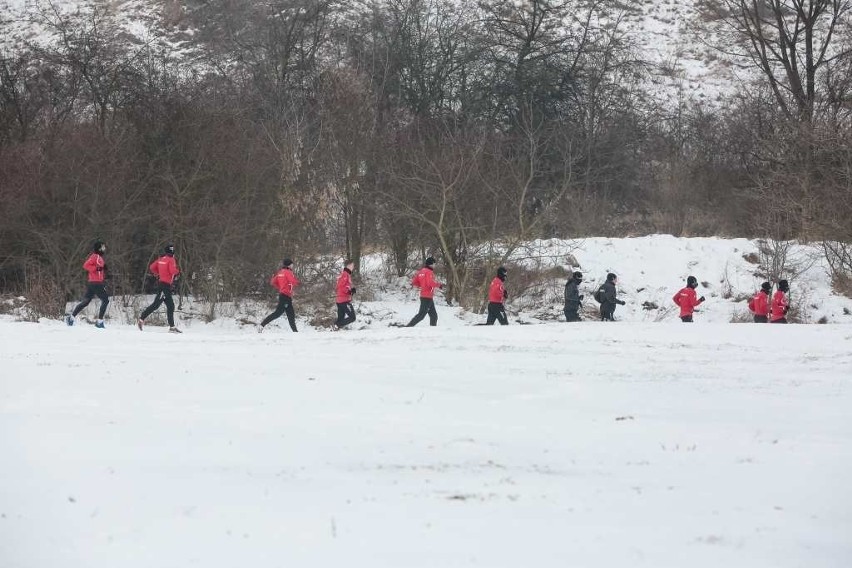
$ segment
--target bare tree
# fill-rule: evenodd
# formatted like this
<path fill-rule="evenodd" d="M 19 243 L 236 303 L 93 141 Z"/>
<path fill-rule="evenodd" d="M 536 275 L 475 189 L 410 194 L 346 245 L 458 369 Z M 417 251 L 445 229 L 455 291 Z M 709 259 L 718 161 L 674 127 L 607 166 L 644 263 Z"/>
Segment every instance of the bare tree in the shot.
<path fill-rule="evenodd" d="M 787 117 L 808 123 L 812 122 L 817 104 L 824 99 L 818 91 L 821 75 L 833 74 L 834 70 L 847 64 L 852 52 L 847 40 L 852 30 L 852 3 L 848 0 L 705 0 L 702 8 L 711 21 L 722 24 L 723 38 L 733 40 L 718 48 L 730 54 L 749 61 L 761 74 L 768 84 L 778 105 Z"/>

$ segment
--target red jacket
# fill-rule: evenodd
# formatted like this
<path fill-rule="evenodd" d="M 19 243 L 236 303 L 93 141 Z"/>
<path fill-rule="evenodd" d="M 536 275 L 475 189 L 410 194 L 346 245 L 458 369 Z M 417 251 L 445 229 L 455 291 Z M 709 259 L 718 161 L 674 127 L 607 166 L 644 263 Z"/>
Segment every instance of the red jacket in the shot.
<path fill-rule="evenodd" d="M 341 273 L 337 281 L 336 288 L 336 303 L 347 303 L 352 301 L 352 293 L 351 295 L 352 283 L 351 274 L 348 270 L 344 269 Z"/>
<path fill-rule="evenodd" d="M 770 310 L 769 307 L 769 294 L 762 289 L 757 291 L 748 304 L 748 306 L 751 312 L 758 316 L 768 316 Z"/>
<path fill-rule="evenodd" d="M 685 287 L 675 294 L 673 298 L 674 303 L 680 307 L 680 316 L 682 317 L 692 315 L 695 308 L 703 302 L 697 298 L 697 293 L 693 288 Z"/>
<path fill-rule="evenodd" d="M 96 252 L 93 252 L 83 264 L 83 269 L 88 272 L 88 283 L 103 283 L 105 279 L 105 262 L 103 256 Z"/>
<path fill-rule="evenodd" d="M 505 296 L 505 289 L 502 281 L 499 277 L 495 277 L 492 281 L 489 288 L 488 298 L 489 302 L 494 303 L 498 303 L 502 304 L 504 300 Z"/>
<path fill-rule="evenodd" d="M 173 256 L 163 255 L 152 263 L 149 267 L 149 271 L 158 277 L 160 283 L 162 283 L 170 285 L 174 283 L 175 278 L 180 272 Z"/>
<path fill-rule="evenodd" d="M 777 290 L 772 298 L 771 307 L 771 314 L 770 321 L 776 321 L 785 317 L 788 310 L 788 302 L 786 294 L 782 290 Z"/>
<path fill-rule="evenodd" d="M 270 284 L 278 290 L 280 294 L 292 297 L 295 289 L 300 283 L 290 268 L 282 268 L 270 279 Z"/>
<path fill-rule="evenodd" d="M 424 267 L 416 273 L 411 282 L 413 286 L 420 288 L 420 298 L 431 299 L 434 297 L 434 288 L 443 288 L 443 285 L 435 280 L 433 269 L 428 267 Z"/>

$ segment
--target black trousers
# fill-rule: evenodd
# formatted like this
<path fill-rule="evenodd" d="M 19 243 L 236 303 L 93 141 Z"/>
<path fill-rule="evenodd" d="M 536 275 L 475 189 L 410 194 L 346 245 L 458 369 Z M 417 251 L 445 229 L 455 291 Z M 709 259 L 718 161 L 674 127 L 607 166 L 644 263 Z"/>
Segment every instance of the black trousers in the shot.
<path fill-rule="evenodd" d="M 342 303 L 337 303 L 337 318 L 335 325 L 341 328 L 357 320 L 354 309 L 351 302 L 344 302 Z"/>
<path fill-rule="evenodd" d="M 616 305 L 615 304 L 603 303 L 600 307 L 600 313 L 602 321 L 614 321 L 614 313 Z"/>
<path fill-rule="evenodd" d="M 174 313 L 175 307 L 172 295 L 172 289 L 170 284 L 159 282 L 157 292 L 154 301 L 140 314 L 140 319 L 144 320 L 152 313 L 159 308 L 161 304 L 165 303 L 167 311 L 167 319 L 170 327 L 175 327 L 174 318 Z"/>
<path fill-rule="evenodd" d="M 687 315 L 685 316 L 680 316 L 681 321 L 685 323 L 693 323 L 693 316 L 691 315 Z"/>
<path fill-rule="evenodd" d="M 493 325 L 496 320 L 502 325 L 508 325 L 508 320 L 503 303 L 489 302 L 487 309 L 487 316 L 486 325 Z"/>
<path fill-rule="evenodd" d="M 753 318 L 755 323 L 768 323 L 768 316 L 754 315 Z"/>
<path fill-rule="evenodd" d="M 296 326 L 294 309 L 292 303 L 292 298 L 284 294 L 279 294 L 278 304 L 274 312 L 270 314 L 261 322 L 261 326 L 264 327 L 269 323 L 283 315 L 286 314 L 291 329 L 294 333 L 298 331 Z"/>
<path fill-rule="evenodd" d="M 430 298 L 420 298 L 420 308 L 418 314 L 413 317 L 406 327 L 412 327 L 416 325 L 425 318 L 428 313 L 430 321 L 430 326 L 436 326 L 438 318 L 437 312 L 434 304 L 434 300 Z"/>
<path fill-rule="evenodd" d="M 769 323 L 780 324 L 787 324 L 788 322 L 785 316 L 781 318 L 776 320 L 773 320 Z"/>
<path fill-rule="evenodd" d="M 578 312 L 579 307 L 568 307 L 566 306 L 563 311 L 567 322 L 578 322 L 582 320 Z"/>
<path fill-rule="evenodd" d="M 76 317 L 80 311 L 86 308 L 94 297 L 97 296 L 101 301 L 98 318 L 102 320 L 106 312 L 109 303 L 109 299 L 104 283 L 88 283 L 84 298 L 73 310 L 72 315 Z"/>

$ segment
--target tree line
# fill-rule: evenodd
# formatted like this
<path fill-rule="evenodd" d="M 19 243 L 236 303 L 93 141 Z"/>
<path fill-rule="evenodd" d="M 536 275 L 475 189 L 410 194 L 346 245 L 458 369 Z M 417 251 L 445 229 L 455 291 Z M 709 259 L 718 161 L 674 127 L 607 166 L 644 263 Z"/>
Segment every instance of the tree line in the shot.
<path fill-rule="evenodd" d="M 702 0 L 695 31 L 752 76 L 709 105 L 687 95 L 661 100 L 653 86 L 654 65 L 645 60 L 626 18 L 636 6 L 600 0 L 262 0 L 190 0 L 166 3 L 165 22 L 186 37 L 182 44 L 129 41 L 108 6 L 69 13 L 50 1 L 37 2 L 30 16 L 49 41 L 23 43 L 0 54 L 0 290 L 46 298 L 46 311 L 54 314 L 82 285 L 79 262 L 96 238 L 109 242 L 114 294 L 142 292 L 144 269 L 166 240 L 179 247 L 189 292 L 214 303 L 263 292 L 268 271 L 285 255 L 301 259 L 352 258 L 358 268 L 364 253 L 384 251 L 390 271 L 400 276 L 429 254 L 439 254 L 446 269 L 448 299 L 479 308 L 491 272 L 534 238 L 640 234 L 723 235 L 824 241 L 840 275 L 852 270 L 852 145 L 852 36 L 849 0 Z"/>

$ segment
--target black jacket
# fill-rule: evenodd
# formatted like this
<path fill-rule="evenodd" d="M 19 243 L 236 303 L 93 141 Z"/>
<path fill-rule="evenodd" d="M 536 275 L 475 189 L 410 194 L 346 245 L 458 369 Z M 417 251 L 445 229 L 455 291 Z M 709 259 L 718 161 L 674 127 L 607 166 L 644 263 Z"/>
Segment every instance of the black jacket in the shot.
<path fill-rule="evenodd" d="M 565 308 L 573 311 L 578 309 L 580 304 L 580 296 L 578 287 L 580 282 L 573 278 L 565 284 L 564 296 Z"/>
<path fill-rule="evenodd" d="M 603 302 L 601 302 L 602 306 L 607 304 L 611 305 L 620 304 L 624 306 L 625 302 L 617 298 L 617 293 L 616 286 L 612 282 L 608 281 L 601 285 L 601 287 L 603 290 Z"/>

